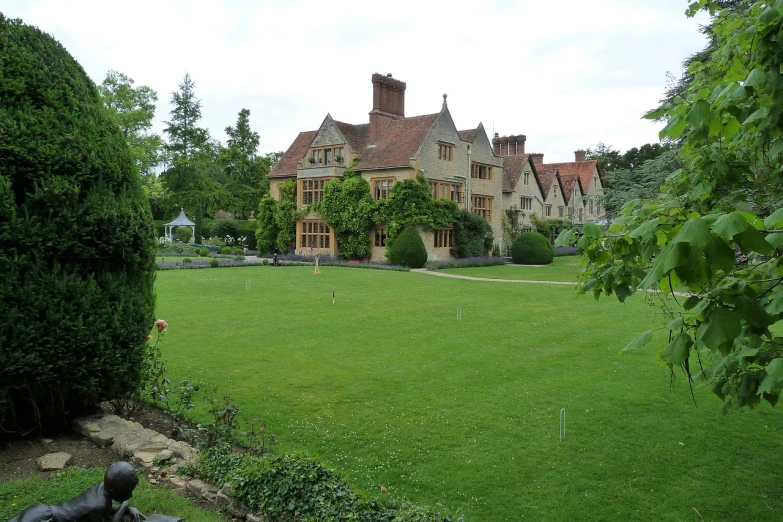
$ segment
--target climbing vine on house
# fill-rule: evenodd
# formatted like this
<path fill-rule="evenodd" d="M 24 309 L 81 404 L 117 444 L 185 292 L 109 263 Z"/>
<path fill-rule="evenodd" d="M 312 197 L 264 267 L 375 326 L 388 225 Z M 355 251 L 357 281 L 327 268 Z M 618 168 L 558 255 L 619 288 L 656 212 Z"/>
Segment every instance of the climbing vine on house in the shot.
<path fill-rule="evenodd" d="M 392 188 L 388 199 L 378 201 L 374 221 L 385 224 L 387 236 L 386 246 L 391 246 L 398 235 L 407 224 L 412 224 L 420 226 L 426 230 L 436 230 L 452 226 L 460 212 L 460 208 L 456 202 L 449 200 L 436 200 L 431 198 L 428 181 L 422 174 L 418 174 L 416 178 L 396 182 Z"/>
<path fill-rule="evenodd" d="M 343 178 L 328 181 L 324 186 L 323 201 L 313 206 L 314 210 L 322 216 L 332 228 L 339 246 L 339 256 L 350 259 L 362 259 L 370 257 L 371 249 L 369 232 L 373 224 L 372 220 L 376 205 L 372 198 L 369 183 L 349 167 L 344 173 Z"/>

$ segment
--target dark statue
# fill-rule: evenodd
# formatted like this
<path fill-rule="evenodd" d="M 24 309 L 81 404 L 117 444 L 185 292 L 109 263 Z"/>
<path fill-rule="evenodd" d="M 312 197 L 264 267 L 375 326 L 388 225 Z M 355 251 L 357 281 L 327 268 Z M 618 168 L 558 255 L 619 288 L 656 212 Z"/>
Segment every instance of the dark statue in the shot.
<path fill-rule="evenodd" d="M 43 504 L 30 506 L 7 522 L 121 522 L 125 515 L 134 522 L 176 522 L 183 519 L 162 515 L 151 515 L 146 517 L 128 503 L 138 482 L 138 478 L 132 466 L 126 462 L 116 462 L 111 464 L 105 474 L 103 482 L 91 487 L 76 497 L 56 505 Z"/>

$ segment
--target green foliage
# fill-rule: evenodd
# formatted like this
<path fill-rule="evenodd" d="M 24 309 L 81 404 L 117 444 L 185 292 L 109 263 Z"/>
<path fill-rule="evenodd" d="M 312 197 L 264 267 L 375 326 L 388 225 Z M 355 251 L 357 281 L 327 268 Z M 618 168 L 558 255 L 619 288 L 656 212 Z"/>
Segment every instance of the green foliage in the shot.
<path fill-rule="evenodd" d="M 181 242 L 186 243 L 190 243 L 192 236 L 192 229 L 189 227 L 177 227 L 174 232 L 175 237 Z"/>
<path fill-rule="evenodd" d="M 234 247 L 232 251 L 234 255 L 242 255 L 244 252 L 243 248 L 238 247 Z"/>
<path fill-rule="evenodd" d="M 492 248 L 494 240 L 490 223 L 485 219 L 477 214 L 464 209 L 457 214 L 454 223 L 454 247 L 450 250 L 453 257 L 460 258 L 479 257 L 486 256 Z"/>
<path fill-rule="evenodd" d="M 396 182 L 391 190 L 388 200 L 378 200 L 374 222 L 385 224 L 387 235 L 386 247 L 392 247 L 398 236 L 406 225 L 411 224 L 420 226 L 426 230 L 436 230 L 451 226 L 459 213 L 460 209 L 456 202 L 449 200 L 434 200 L 431 196 L 427 179 L 420 173 L 416 179 L 408 179 Z"/>
<path fill-rule="evenodd" d="M 424 267 L 427 261 L 427 251 L 419 233 L 415 226 L 408 226 L 399 235 L 393 245 L 388 249 L 387 254 L 390 263 L 394 265 L 403 265 L 414 269 Z"/>
<path fill-rule="evenodd" d="M 332 470 L 325 468 L 317 461 L 303 454 L 263 457 L 247 454 L 233 453 L 225 444 L 213 448 L 203 453 L 196 469 L 197 476 L 219 486 L 231 484 L 237 499 L 252 509 L 260 511 L 264 516 L 281 521 L 293 521 L 350 520 L 371 522 L 384 521 L 417 521 L 448 522 L 454 520 L 451 516 L 427 507 L 404 505 L 399 505 L 393 501 L 380 500 L 364 501 L 351 488 L 347 482 Z"/>
<path fill-rule="evenodd" d="M 204 247 L 200 249 L 198 253 L 200 257 L 208 257 L 209 255 L 209 249 L 208 249 L 205 247 Z"/>
<path fill-rule="evenodd" d="M 149 132 L 152 127 L 158 97 L 156 92 L 147 86 L 133 87 L 134 80 L 123 74 L 116 71 L 109 71 L 102 85 L 97 88 L 110 117 L 117 123 L 124 135 L 128 144 L 132 161 L 138 172 L 147 182 L 152 183 L 152 179 L 156 178 L 155 167 L 161 162 L 163 143 L 160 136 Z"/>
<path fill-rule="evenodd" d="M 216 268 L 220 266 L 220 263 L 218 259 L 216 258 L 212 258 L 209 265 L 212 268 Z"/>
<path fill-rule="evenodd" d="M 681 168 L 682 164 L 678 157 L 679 149 L 667 149 L 658 156 L 645 162 L 632 170 L 626 169 L 618 169 L 606 175 L 605 180 L 608 186 L 604 188 L 604 205 L 609 216 L 614 216 L 627 202 L 638 199 L 654 199 L 659 195 L 661 187 L 669 175 Z"/>
<path fill-rule="evenodd" d="M 580 288 L 581 293 L 614 294 L 622 301 L 639 289 L 659 288 L 667 296 L 678 290 L 689 295 L 682 303 L 683 311 L 664 306 L 670 337 L 658 354 L 671 371 L 680 367 L 691 378 L 707 380 L 727 407 L 756 406 L 762 399 L 776 405 L 783 385 L 780 363 L 783 358 L 783 341 L 775 335 L 783 318 L 782 253 L 783 203 L 783 104 L 782 49 L 779 44 L 783 4 L 758 1 L 737 3 L 725 10 L 722 2 L 702 0 L 691 5 L 689 15 L 706 8 L 714 17 L 710 28 L 710 49 L 689 63 L 690 80 L 680 94 L 646 116 L 650 119 L 667 119 L 660 137 L 680 141 L 682 168 L 671 174 L 657 201 L 629 201 L 604 236 L 600 230 L 586 230 L 576 243 L 587 262 Z M 560 243 L 574 242 L 576 235 L 569 231 L 561 234 Z M 693 361 L 706 359 L 713 362 L 703 369 Z"/>
<path fill-rule="evenodd" d="M 534 214 L 530 216 L 532 223 L 538 233 L 548 238 L 554 238 L 563 230 L 570 229 L 573 225 L 571 221 L 566 219 L 542 219 Z"/>
<path fill-rule="evenodd" d="M 0 403 L 0 431 L 25 431 L 38 426 L 57 429 L 86 405 L 127 393 L 138 384 L 140 367 L 154 308 L 153 284 L 155 247 L 150 211 L 123 134 L 103 109 L 98 91 L 76 61 L 49 35 L 0 14 L 0 225 Z"/>
<path fill-rule="evenodd" d="M 239 235 L 237 225 L 234 221 L 228 220 L 218 220 L 216 224 L 212 228 L 210 232 L 210 237 L 217 237 L 225 240 L 230 237 L 230 243 L 236 242 Z"/>
<path fill-rule="evenodd" d="M 599 168 L 604 175 L 619 170 L 630 171 L 636 169 L 646 162 L 654 159 L 667 151 L 672 150 L 672 143 L 648 143 L 638 148 L 634 147 L 622 153 L 601 142 L 594 148 L 588 149 L 586 155 L 587 159 L 597 160 Z"/>
<path fill-rule="evenodd" d="M 261 200 L 258 210 L 256 235 L 257 243 L 257 249 L 260 255 L 277 252 L 277 240 L 280 230 L 275 219 L 278 205 L 277 201 L 269 197 L 266 197 Z"/>
<path fill-rule="evenodd" d="M 554 256 L 554 250 L 548 239 L 538 232 L 529 232 L 519 235 L 512 245 L 511 250 L 511 256 L 515 264 L 536 265 L 544 265 L 552 263 Z"/>
<path fill-rule="evenodd" d="M 228 246 L 225 246 L 221 248 L 221 254 L 226 255 L 230 255 L 232 252 L 232 248 Z"/>
<path fill-rule="evenodd" d="M 259 137 L 258 133 L 251 130 L 249 121 L 250 113 L 249 109 L 243 109 L 239 112 L 236 127 L 229 126 L 225 130 L 228 137 L 226 147 L 221 147 L 218 157 L 218 161 L 223 168 L 222 176 L 226 190 L 223 200 L 225 209 L 246 218 L 257 209 L 261 199 L 269 194 L 269 183 L 266 177 L 272 166 L 272 162 L 268 156 L 258 156 Z"/>
<path fill-rule="evenodd" d="M 327 182 L 324 186 L 323 201 L 318 204 L 315 210 L 324 217 L 332 228 L 339 246 L 339 256 L 348 259 L 364 259 L 370 257 L 371 251 L 369 231 L 373 224 L 372 218 L 375 208 L 375 202 L 372 198 L 369 183 L 349 168 L 345 170 L 343 179 L 335 179 Z"/>
<path fill-rule="evenodd" d="M 274 215 L 275 224 L 278 230 L 278 234 L 276 240 L 276 247 L 281 252 L 288 252 L 294 250 L 296 237 L 296 222 L 305 214 L 297 207 L 297 185 L 296 180 L 291 179 L 281 184 L 279 188 L 280 194 L 280 201 L 277 203 Z"/>
<path fill-rule="evenodd" d="M 216 145 L 211 141 L 207 130 L 198 126 L 201 115 L 201 101 L 195 97 L 195 84 L 187 73 L 178 90 L 172 93 L 171 121 L 164 122 L 168 125 L 163 131 L 169 136 L 165 148 L 170 166 L 161 176 L 165 188 L 176 205 L 183 207 L 194 216 L 195 236 L 200 239 L 203 235 L 202 225 L 203 217 L 210 205 L 220 200 L 224 191 L 215 178 L 219 175 L 220 166 L 216 162 Z"/>

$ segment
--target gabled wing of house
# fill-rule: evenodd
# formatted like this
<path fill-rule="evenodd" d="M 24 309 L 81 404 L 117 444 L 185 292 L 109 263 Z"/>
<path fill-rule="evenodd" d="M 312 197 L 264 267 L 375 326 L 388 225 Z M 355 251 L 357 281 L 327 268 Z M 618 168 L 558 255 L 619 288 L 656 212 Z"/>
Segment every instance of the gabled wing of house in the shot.
<path fill-rule="evenodd" d="M 269 178 L 296 177 L 299 166 L 299 162 L 304 158 L 310 147 L 310 146 L 318 131 L 310 131 L 300 132 L 294 141 L 278 162 L 266 176 Z"/>
<path fill-rule="evenodd" d="M 564 193 L 564 188 L 557 168 L 548 168 L 548 166 L 538 165 L 536 168 L 541 185 L 545 200 L 548 199 L 548 195 L 550 194 L 553 183 L 556 183 L 560 190 L 560 191 Z"/>
<path fill-rule="evenodd" d="M 593 160 L 585 160 L 566 163 L 550 163 L 541 165 L 546 168 L 553 168 L 558 170 L 561 176 L 566 177 L 578 176 L 583 188 L 583 193 L 587 193 L 592 185 L 594 176 L 598 175 L 603 183 L 597 161 Z"/>
<path fill-rule="evenodd" d="M 572 203 L 571 199 L 578 190 L 579 197 L 583 197 L 585 193 L 580 176 L 575 173 L 565 174 L 558 169 L 562 183 L 565 204 L 566 203 L 568 205 Z"/>

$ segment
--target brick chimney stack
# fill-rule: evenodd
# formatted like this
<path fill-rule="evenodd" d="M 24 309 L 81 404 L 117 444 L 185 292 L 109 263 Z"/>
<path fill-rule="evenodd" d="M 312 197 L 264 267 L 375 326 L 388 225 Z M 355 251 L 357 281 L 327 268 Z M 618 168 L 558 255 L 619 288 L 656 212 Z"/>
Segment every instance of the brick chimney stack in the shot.
<path fill-rule="evenodd" d="M 575 156 L 575 161 L 577 162 L 586 161 L 586 151 L 584 150 L 578 150 L 574 152 Z"/>
<path fill-rule="evenodd" d="M 375 144 L 390 121 L 394 119 L 404 118 L 404 112 L 406 83 L 393 78 L 391 73 L 385 76 L 375 72 L 372 76 L 373 92 L 373 107 L 369 114 L 370 120 L 368 140 L 368 144 Z"/>
<path fill-rule="evenodd" d="M 544 160 L 543 162 L 544 154 L 542 153 L 532 153 L 531 156 L 532 161 L 534 165 L 539 165 L 543 164 Z"/>
<path fill-rule="evenodd" d="M 492 141 L 494 154 L 501 156 L 513 156 L 525 154 L 525 146 L 526 136 L 524 135 L 507 136 L 501 137 L 496 133 Z"/>

